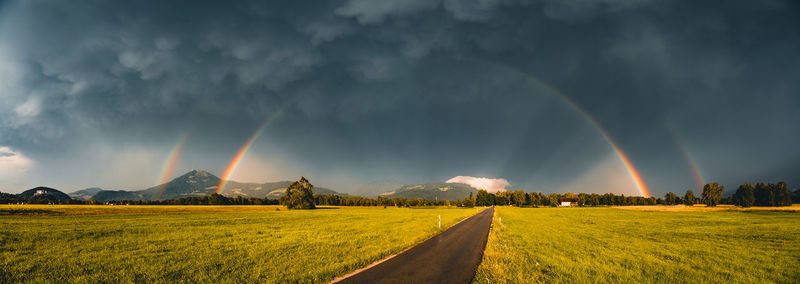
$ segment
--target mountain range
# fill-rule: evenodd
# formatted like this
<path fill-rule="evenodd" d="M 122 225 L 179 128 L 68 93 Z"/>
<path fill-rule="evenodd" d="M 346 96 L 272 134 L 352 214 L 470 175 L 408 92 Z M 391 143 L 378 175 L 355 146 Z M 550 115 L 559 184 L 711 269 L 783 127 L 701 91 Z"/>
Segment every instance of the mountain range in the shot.
<path fill-rule="evenodd" d="M 94 195 L 103 190 L 102 188 L 94 187 L 93 188 L 89 188 L 69 193 L 67 194 L 71 197 L 75 199 L 87 200 L 91 199 Z"/>
<path fill-rule="evenodd" d="M 429 200 L 461 200 L 468 196 L 471 192 L 474 196 L 477 192 L 477 189 L 470 186 L 470 185 L 458 183 L 423 183 L 425 184 L 410 185 L 406 185 L 389 192 L 384 193 L 379 195 L 388 198 L 405 198 L 409 199 L 414 198 L 421 198 Z"/>
<path fill-rule="evenodd" d="M 134 191 L 127 191 L 119 190 L 115 191 L 107 190 L 98 191 L 90 198 L 99 201 L 122 200 L 157 200 L 174 199 L 186 197 L 191 197 L 206 196 L 215 192 L 221 180 L 220 178 L 208 172 L 200 170 L 192 170 L 185 174 L 174 179 L 169 182 L 142 190 Z M 231 197 L 234 196 L 276 199 L 285 194 L 285 190 L 293 182 L 289 181 L 285 181 L 265 183 L 244 183 L 233 181 L 227 181 L 225 187 L 220 194 Z M 329 194 L 346 195 L 323 187 L 314 187 L 314 194 Z"/>
<path fill-rule="evenodd" d="M 359 196 L 369 198 L 374 198 L 382 194 L 392 192 L 397 190 L 406 185 L 395 181 L 376 181 L 360 186 L 351 192 L 351 195 Z"/>
<path fill-rule="evenodd" d="M 110 201 L 115 200 L 155 200 L 176 199 L 186 197 L 192 197 L 207 196 L 215 192 L 220 182 L 220 178 L 206 171 L 200 170 L 193 170 L 166 183 L 141 190 L 130 191 L 120 190 L 106 190 L 94 187 L 73 192 L 68 195 L 55 189 L 40 186 L 15 195 L 5 194 L 11 197 L 26 199 L 36 197 L 56 201 L 65 201 L 72 198 L 84 200 Z M 471 193 L 475 195 L 478 190 L 466 184 L 456 183 L 428 183 L 413 185 L 405 185 L 401 183 L 392 181 L 379 181 L 363 185 L 355 189 L 351 195 L 372 198 L 379 196 L 390 198 L 421 198 L 431 200 L 462 200 Z M 228 180 L 221 194 L 230 197 L 248 197 L 277 199 L 284 195 L 287 187 L 293 182 L 283 181 L 263 183 L 244 183 Z M 324 187 L 315 187 L 313 191 L 317 194 L 348 196 Z"/>

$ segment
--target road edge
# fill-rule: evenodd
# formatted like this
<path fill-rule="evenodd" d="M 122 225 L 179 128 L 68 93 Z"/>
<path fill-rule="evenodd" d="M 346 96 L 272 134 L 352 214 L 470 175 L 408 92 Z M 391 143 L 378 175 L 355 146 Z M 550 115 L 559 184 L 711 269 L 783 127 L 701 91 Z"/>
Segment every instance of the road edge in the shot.
<path fill-rule="evenodd" d="M 474 283 L 477 272 L 484 259 L 486 248 L 489 244 L 489 238 L 491 234 L 494 229 L 494 220 L 496 216 L 498 213 L 496 206 L 494 206 L 490 207 L 495 209 L 493 212 L 489 226 L 489 228 L 483 250 L 481 252 L 480 263 L 479 261 L 478 265 L 473 273 L 470 283 Z"/>
<path fill-rule="evenodd" d="M 477 213 L 473 215 L 463 219 L 438 233 L 433 235 L 427 239 L 422 240 L 421 242 L 413 245 L 403 250 L 380 260 L 376 261 L 365 267 L 359 269 L 347 274 L 336 278 L 329 282 L 329 284 L 337 283 L 345 279 L 369 269 L 380 264 L 389 260 L 429 240 L 443 233 L 453 227 L 471 218 L 476 216 L 482 212 L 486 210 L 492 208 L 490 207 L 482 209 Z M 491 223 L 490 225 L 490 231 L 491 229 Z"/>

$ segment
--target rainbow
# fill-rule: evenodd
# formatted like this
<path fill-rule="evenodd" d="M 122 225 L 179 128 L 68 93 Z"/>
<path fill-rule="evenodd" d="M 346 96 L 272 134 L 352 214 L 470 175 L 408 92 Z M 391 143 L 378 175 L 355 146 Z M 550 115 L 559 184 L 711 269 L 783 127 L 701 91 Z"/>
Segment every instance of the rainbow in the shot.
<path fill-rule="evenodd" d="M 165 161 L 159 181 L 159 188 L 154 197 L 156 199 L 160 199 L 166 187 L 166 185 L 169 181 L 176 166 L 180 156 L 182 149 L 187 137 L 189 136 L 187 131 L 187 133 L 183 134 L 173 147 L 168 156 L 167 160 Z"/>
<path fill-rule="evenodd" d="M 683 157 L 688 164 L 691 170 L 695 180 L 696 188 L 699 189 L 703 188 L 705 182 L 702 174 L 698 167 L 696 162 L 681 139 L 680 139 L 676 130 L 674 126 L 670 121 L 665 119 L 665 124 L 677 145 L 680 150 Z"/>
<path fill-rule="evenodd" d="M 599 132 L 611 147 L 625 167 L 641 195 L 647 198 L 652 196 L 644 180 L 625 154 L 616 143 L 608 134 L 602 126 L 584 109 L 570 98 L 547 83 L 531 75 L 504 65 L 489 63 L 490 64 L 506 70 L 509 70 L 520 75 L 553 93 L 565 101 L 582 115 L 585 119 L 589 121 L 594 128 Z"/>
<path fill-rule="evenodd" d="M 603 137 L 612 148 L 619 158 L 628 172 L 640 193 L 643 196 L 647 198 L 652 197 L 652 195 L 649 190 L 640 174 L 617 144 L 591 115 L 579 105 L 575 103 L 572 99 L 568 97 L 551 86 L 535 78 L 532 78 L 533 80 L 559 96 L 584 116 Z"/>
<path fill-rule="evenodd" d="M 216 189 L 214 193 L 220 194 L 226 183 L 233 173 L 244 156 L 252 145 L 254 141 L 258 138 L 263 130 L 266 126 L 269 120 L 265 121 L 253 134 L 239 150 L 228 164 L 225 171 L 224 171 L 219 184 Z"/>

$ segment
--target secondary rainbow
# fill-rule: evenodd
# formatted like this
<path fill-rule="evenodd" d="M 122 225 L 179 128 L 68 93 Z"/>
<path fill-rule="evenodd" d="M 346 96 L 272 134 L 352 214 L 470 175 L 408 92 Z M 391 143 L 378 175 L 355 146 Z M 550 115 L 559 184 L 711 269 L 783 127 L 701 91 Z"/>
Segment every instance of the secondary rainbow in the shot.
<path fill-rule="evenodd" d="M 254 141 L 258 138 L 263 130 L 266 126 L 269 120 L 265 121 L 253 134 L 239 150 L 228 164 L 225 171 L 222 174 L 220 182 L 215 191 L 215 193 L 220 194 L 226 183 L 233 173 L 244 156 L 252 145 Z"/>
<path fill-rule="evenodd" d="M 556 95 L 566 102 L 581 114 L 603 137 L 617 155 L 627 170 L 631 178 L 641 195 L 647 198 L 652 196 L 644 180 L 638 171 L 633 165 L 630 160 L 611 137 L 607 133 L 603 127 L 584 109 L 570 98 L 547 83 L 533 76 L 510 67 L 498 64 L 488 63 L 494 66 L 522 75 L 525 78 L 546 89 L 550 92 Z"/>
<path fill-rule="evenodd" d="M 170 180 L 181 154 L 183 146 L 188 136 L 188 133 L 184 133 L 181 137 L 176 143 L 173 147 L 169 154 L 167 159 L 164 164 L 162 169 L 162 173 L 159 180 L 159 188 L 154 197 L 156 199 L 160 199 L 165 189 L 166 185 Z"/>
<path fill-rule="evenodd" d="M 688 164 L 695 180 L 696 189 L 702 189 L 705 183 L 703 176 L 694 158 L 689 152 L 687 148 L 683 142 L 674 126 L 670 121 L 665 119 L 665 124 L 670 133 L 671 134 L 683 157 Z"/>

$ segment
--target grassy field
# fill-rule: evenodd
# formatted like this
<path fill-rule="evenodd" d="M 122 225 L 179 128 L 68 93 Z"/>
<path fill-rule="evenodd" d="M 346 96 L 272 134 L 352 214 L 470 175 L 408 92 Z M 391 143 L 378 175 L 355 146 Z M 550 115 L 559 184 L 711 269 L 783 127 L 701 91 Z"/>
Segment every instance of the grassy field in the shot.
<path fill-rule="evenodd" d="M 331 209 L 288 211 L 276 206 L 96 206 L 0 205 L 0 282 L 284 282 L 325 282 L 418 243 L 437 233 L 437 215 L 441 215 L 443 229 L 475 213 L 475 209 L 339 208 Z"/>
<path fill-rule="evenodd" d="M 557 282 L 575 283 L 598 282 L 627 283 L 635 282 L 682 283 L 766 283 L 797 283 L 800 279 L 800 212 L 679 210 L 674 212 L 631 210 L 611 208 L 523 208 L 498 207 L 483 262 L 480 266 L 475 279 L 477 283 L 510 283 Z"/>

